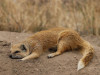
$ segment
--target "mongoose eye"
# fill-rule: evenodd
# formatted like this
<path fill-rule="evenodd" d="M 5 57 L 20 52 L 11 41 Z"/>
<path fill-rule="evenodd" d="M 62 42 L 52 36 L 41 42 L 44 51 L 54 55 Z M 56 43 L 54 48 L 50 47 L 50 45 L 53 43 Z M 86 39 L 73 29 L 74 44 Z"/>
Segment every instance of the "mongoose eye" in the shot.
<path fill-rule="evenodd" d="M 21 51 L 16 51 L 13 53 L 19 53 Z"/>

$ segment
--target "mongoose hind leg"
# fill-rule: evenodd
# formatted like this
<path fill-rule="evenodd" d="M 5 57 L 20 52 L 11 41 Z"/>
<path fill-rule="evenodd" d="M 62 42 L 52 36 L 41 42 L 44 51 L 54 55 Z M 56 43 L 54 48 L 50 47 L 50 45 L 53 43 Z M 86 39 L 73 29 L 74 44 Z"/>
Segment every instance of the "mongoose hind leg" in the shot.
<path fill-rule="evenodd" d="M 67 47 L 64 41 L 60 40 L 62 41 L 59 41 L 57 49 L 57 51 L 48 55 L 48 58 L 51 58 L 57 56 L 61 54 L 67 50 Z"/>

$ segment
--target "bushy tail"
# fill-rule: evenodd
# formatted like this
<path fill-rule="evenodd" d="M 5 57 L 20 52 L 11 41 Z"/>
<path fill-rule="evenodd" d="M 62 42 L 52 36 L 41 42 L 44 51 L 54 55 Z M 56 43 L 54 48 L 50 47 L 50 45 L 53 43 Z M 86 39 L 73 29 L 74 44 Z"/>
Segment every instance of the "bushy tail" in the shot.
<path fill-rule="evenodd" d="M 90 44 L 86 41 L 83 43 L 83 47 L 82 52 L 83 56 L 78 63 L 78 67 L 77 70 L 79 70 L 83 68 L 87 65 L 88 65 L 88 64 L 93 57 L 94 51 L 94 50 Z"/>

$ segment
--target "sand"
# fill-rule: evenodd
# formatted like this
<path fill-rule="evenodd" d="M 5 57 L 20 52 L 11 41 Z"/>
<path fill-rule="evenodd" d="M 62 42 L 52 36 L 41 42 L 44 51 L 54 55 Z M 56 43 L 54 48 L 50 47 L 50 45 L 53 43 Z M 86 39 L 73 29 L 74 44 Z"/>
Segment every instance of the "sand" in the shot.
<path fill-rule="evenodd" d="M 0 75 L 100 75 L 100 38 L 92 35 L 85 36 L 81 36 L 85 39 L 90 42 L 93 46 L 95 50 L 95 54 L 93 59 L 92 60 L 89 64 L 88 66 L 87 66 L 83 69 L 79 71 L 77 71 L 77 65 L 79 60 L 82 56 L 79 52 L 75 51 L 71 52 L 70 50 L 70 52 L 66 52 L 59 56 L 49 59 L 47 57 L 48 54 L 52 52 L 47 52 L 42 55 L 40 56 L 42 57 L 32 60 L 24 61 L 20 61 L 17 59 L 11 59 L 9 58 L 10 50 L 10 43 L 17 43 L 21 41 L 29 36 L 33 35 L 34 34 L 22 33 L 8 32 L 4 31 L 0 31 Z"/>

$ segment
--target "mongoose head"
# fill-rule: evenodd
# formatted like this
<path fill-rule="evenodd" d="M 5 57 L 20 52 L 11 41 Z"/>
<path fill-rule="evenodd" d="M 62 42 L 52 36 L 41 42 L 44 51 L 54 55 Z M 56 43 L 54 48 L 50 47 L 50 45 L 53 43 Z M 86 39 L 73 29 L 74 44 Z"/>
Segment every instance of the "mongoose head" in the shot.
<path fill-rule="evenodd" d="M 10 58 L 15 59 L 20 59 L 25 57 L 29 55 L 30 54 L 29 49 L 27 45 L 23 43 L 17 43 L 19 44 L 12 45 L 10 50 L 11 52 L 11 54 L 9 56 Z"/>

